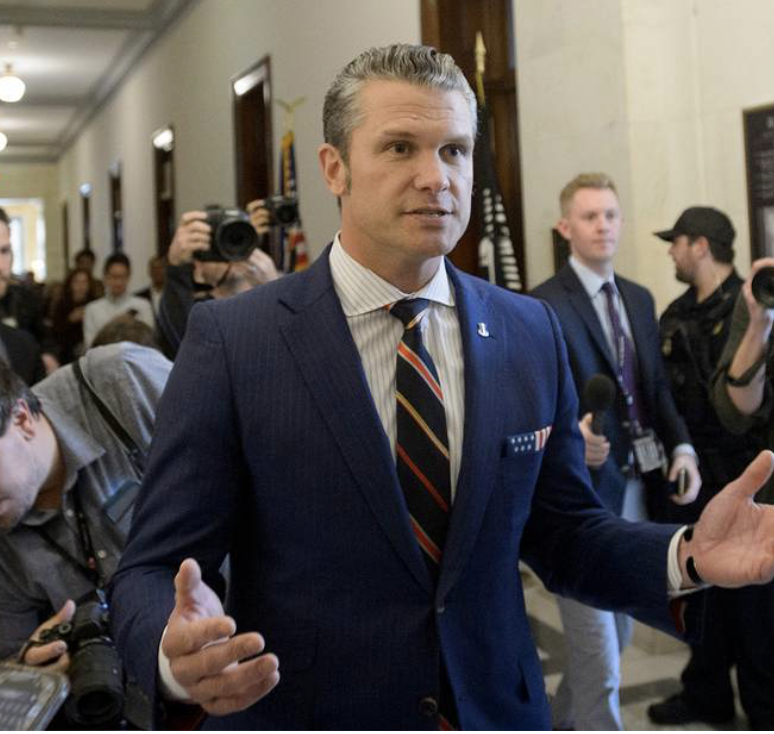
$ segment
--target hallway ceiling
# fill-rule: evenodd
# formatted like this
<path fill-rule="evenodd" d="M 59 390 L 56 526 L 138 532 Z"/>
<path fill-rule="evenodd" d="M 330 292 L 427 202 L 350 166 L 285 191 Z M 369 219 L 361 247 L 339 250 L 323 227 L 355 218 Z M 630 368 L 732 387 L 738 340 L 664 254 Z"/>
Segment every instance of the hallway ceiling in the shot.
<path fill-rule="evenodd" d="M 3 162 L 54 162 L 83 126 L 107 99 L 136 61 L 193 0 L 0 0 L 0 73 L 10 61 L 14 71 L 28 85 L 24 98 L 18 103 L 0 103 L 0 131 L 8 136 L 8 146 L 0 155 L 0 176 Z"/>

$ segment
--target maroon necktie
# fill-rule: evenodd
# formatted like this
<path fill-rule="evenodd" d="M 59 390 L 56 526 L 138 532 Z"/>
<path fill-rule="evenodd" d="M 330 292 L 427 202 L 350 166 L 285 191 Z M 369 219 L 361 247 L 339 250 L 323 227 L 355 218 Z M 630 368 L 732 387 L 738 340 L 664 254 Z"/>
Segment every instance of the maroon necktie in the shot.
<path fill-rule="evenodd" d="M 606 282 L 602 287 L 606 300 L 607 310 L 612 330 L 614 353 L 618 368 L 617 378 L 626 400 L 628 416 L 632 427 L 632 433 L 638 434 L 643 427 L 642 420 L 643 416 L 638 386 L 636 356 L 632 342 L 623 330 L 619 312 L 615 299 L 615 289 L 612 283 Z"/>

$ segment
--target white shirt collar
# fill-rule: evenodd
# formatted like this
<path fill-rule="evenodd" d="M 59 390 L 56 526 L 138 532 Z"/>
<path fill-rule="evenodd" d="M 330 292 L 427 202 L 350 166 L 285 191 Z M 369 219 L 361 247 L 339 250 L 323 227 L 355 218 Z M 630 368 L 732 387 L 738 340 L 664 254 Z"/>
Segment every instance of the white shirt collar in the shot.
<path fill-rule="evenodd" d="M 615 284 L 613 272 L 607 277 L 603 277 L 578 260 L 574 255 L 570 255 L 568 262 L 581 282 L 589 297 L 593 299 L 600 291 L 605 283 L 610 282 L 613 286 L 614 292 L 618 293 Z"/>
<path fill-rule="evenodd" d="M 416 293 L 407 294 L 352 258 L 343 248 L 337 233 L 332 246 L 330 256 L 331 275 L 345 315 L 349 317 L 372 312 L 402 299 L 420 297 L 450 307 L 455 305 L 454 295 L 444 266 L 439 267 L 432 279 Z"/>

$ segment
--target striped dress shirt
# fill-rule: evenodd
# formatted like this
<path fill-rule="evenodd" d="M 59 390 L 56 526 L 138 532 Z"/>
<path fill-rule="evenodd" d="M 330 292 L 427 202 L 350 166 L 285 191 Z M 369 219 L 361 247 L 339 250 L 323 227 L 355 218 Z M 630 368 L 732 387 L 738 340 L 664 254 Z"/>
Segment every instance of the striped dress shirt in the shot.
<path fill-rule="evenodd" d="M 332 279 L 360 357 L 373 401 L 395 458 L 397 428 L 395 391 L 397 348 L 403 333 L 403 325 L 384 307 L 404 298 L 425 298 L 431 301 L 428 312 L 420 324 L 423 342 L 437 369 L 444 397 L 449 446 L 452 500 L 454 499 L 461 458 L 464 421 L 464 363 L 460 329 L 453 289 L 444 267 L 439 267 L 433 278 L 419 291 L 408 295 L 353 259 L 344 249 L 337 234 L 331 250 L 330 261 Z"/>

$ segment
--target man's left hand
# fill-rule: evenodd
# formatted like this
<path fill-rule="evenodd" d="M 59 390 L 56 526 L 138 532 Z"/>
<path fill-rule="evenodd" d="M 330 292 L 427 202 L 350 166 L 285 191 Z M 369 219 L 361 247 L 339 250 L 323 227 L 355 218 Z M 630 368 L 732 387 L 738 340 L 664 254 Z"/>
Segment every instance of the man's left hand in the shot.
<path fill-rule="evenodd" d="M 702 482 L 695 457 L 691 454 L 687 453 L 683 453 L 675 456 L 672 462 L 668 478 L 670 482 L 676 482 L 678 478 L 680 470 L 685 469 L 688 474 L 688 485 L 683 495 L 677 494 L 670 495 L 670 499 L 678 505 L 686 505 L 694 502 L 698 495 Z"/>
<path fill-rule="evenodd" d="M 24 665 L 39 666 L 44 666 L 49 670 L 56 672 L 66 672 L 70 662 L 66 642 L 58 640 L 45 644 L 34 644 L 27 647 L 23 659 L 19 661 Z M 75 604 L 72 600 L 68 600 L 57 613 L 40 625 L 31 636 L 30 641 L 38 641 L 42 632 L 47 629 L 71 620 L 75 611 Z"/>
<path fill-rule="evenodd" d="M 757 504 L 753 500 L 753 496 L 768 480 L 774 470 L 774 452 L 762 451 L 741 476 L 729 484 L 709 502 L 694 528 L 691 540 L 681 539 L 678 553 L 682 574 L 688 588 L 687 559 L 692 556 L 696 571 L 704 582 L 724 587 L 734 588 L 752 584 L 764 584 L 774 580 L 774 506 Z"/>

